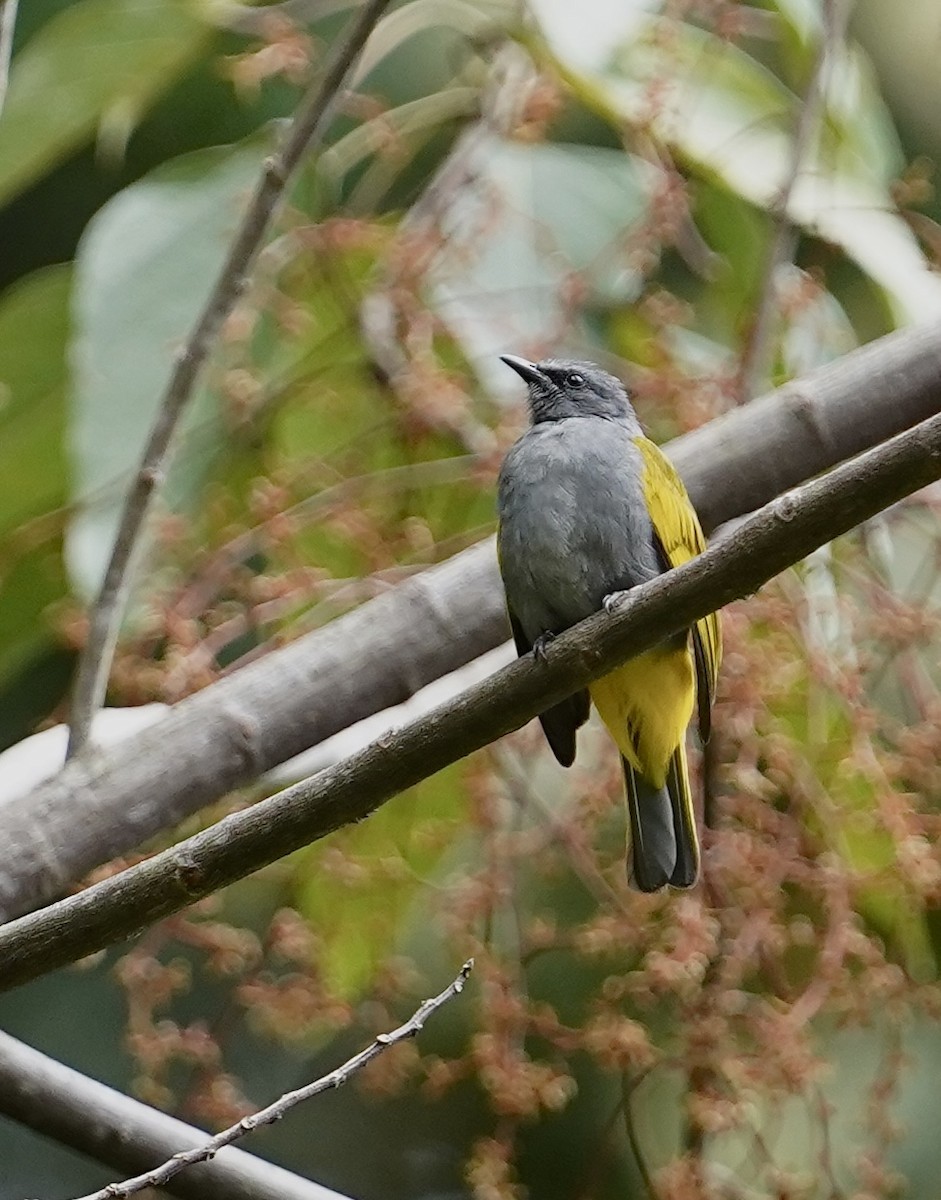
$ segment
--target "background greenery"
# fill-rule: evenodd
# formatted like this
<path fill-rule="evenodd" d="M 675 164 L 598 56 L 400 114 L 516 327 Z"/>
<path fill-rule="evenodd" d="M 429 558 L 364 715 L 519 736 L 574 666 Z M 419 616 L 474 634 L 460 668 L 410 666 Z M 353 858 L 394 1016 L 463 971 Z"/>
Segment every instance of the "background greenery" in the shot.
<path fill-rule="evenodd" d="M 341 1191 L 366 1198 L 643 1195 L 822 1196 L 936 1195 L 941 862 L 938 858 L 937 496 L 927 493 L 830 548 L 725 616 L 727 650 L 710 779 L 723 817 L 710 854 L 708 893 L 643 900 L 625 891 L 614 765 L 601 739 L 586 739 L 583 766 L 560 778 L 531 729 L 435 777 L 372 817 L 147 933 L 134 945 L 0 998 L 3 1027 L 73 1066 L 211 1126 L 329 1067 L 477 953 L 475 983 L 423 1036 L 346 1089 L 259 1137 L 256 1150 Z M 229 323 L 178 444 L 113 674 L 110 704 L 172 701 L 490 531 L 498 459 L 522 423 L 517 385 L 495 355 L 568 350 L 630 373 L 647 427 L 662 440 L 894 327 L 941 314 L 939 206 L 930 180 L 939 143 L 936 6 L 814 0 L 668 2 L 408 0 L 383 20 L 326 153 L 304 169 L 242 305 Z M 12 78 L 0 129 L 0 744 L 9 745 L 66 711 L 67 685 L 122 496 L 178 344 L 204 300 L 263 157 L 346 16 L 340 5 L 309 3 L 267 14 L 210 0 L 34 0 L 20 11 Z M 105 1170 L 0 1122 L 0 1194 L 66 1196 L 107 1181 Z"/>

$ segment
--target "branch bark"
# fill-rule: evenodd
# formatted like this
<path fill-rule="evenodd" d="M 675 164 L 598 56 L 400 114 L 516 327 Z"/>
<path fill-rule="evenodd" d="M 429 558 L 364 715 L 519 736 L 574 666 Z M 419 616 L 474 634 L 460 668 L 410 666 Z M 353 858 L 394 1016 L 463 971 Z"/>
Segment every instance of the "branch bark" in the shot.
<path fill-rule="evenodd" d="M 0 113 L 4 105 L 8 88 L 18 4 L 18 0 L 0 0 Z"/>
<path fill-rule="evenodd" d="M 116 1091 L 60 1063 L 0 1031 L 0 1113 L 41 1134 L 96 1159 L 117 1171 L 139 1171 L 178 1152 L 205 1145 L 207 1137 L 202 1131 Z M 186 1200 L 346 1200 L 344 1196 L 242 1151 L 233 1148 L 174 1181 L 173 1192 Z"/>
<path fill-rule="evenodd" d="M 247 285 L 249 274 L 293 175 L 304 156 L 322 141 L 336 112 L 342 90 L 374 26 L 391 0 L 366 0 L 329 61 L 323 77 L 303 98 L 278 154 L 268 160 L 210 296 L 177 358 L 123 510 L 103 582 L 91 612 L 88 636 L 80 657 L 73 697 L 68 757 L 75 756 L 88 742 L 94 716 L 103 702 L 137 546 L 175 431 L 217 337 Z"/>
<path fill-rule="evenodd" d="M 324 628 L 270 654 L 178 705 L 166 719 L 104 755 L 79 758 L 26 799 L 0 803 L 6 851 L 0 863 L 0 919 L 8 919 L 54 898 L 95 866 L 135 848 L 148 838 L 357 721 L 402 702 L 429 683 L 500 644 L 508 635 L 492 542 L 485 542 L 401 585 Z M 672 443 L 668 449 L 682 474 L 707 531 L 768 501 L 771 497 L 932 414 L 941 407 L 941 328 L 935 325 L 893 333 Z"/>
<path fill-rule="evenodd" d="M 362 819 L 388 799 L 458 759 L 525 724 L 532 717 L 626 660 L 733 600 L 748 595 L 781 570 L 900 499 L 941 476 L 941 414 L 814 481 L 771 502 L 693 561 L 627 594 L 622 610 L 614 615 L 599 613 L 553 641 L 544 663 L 528 655 L 424 717 L 386 735 L 347 760 L 244 811 L 238 812 L 155 857 L 51 906 L 0 927 L 0 988 L 9 988 L 111 944 L 345 824 Z"/>

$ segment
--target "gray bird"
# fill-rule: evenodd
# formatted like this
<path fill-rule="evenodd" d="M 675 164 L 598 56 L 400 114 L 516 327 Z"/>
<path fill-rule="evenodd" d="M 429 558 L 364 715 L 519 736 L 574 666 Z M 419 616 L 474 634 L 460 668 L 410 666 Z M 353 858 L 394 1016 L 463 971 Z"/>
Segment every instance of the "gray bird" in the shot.
<path fill-rule="evenodd" d="M 602 608 L 607 597 L 650 580 L 700 553 L 706 546 L 696 513 L 672 464 L 645 435 L 621 382 L 592 363 L 550 360 L 534 363 L 508 354 L 501 359 L 526 381 L 532 425 L 508 452 L 500 473 L 498 489 L 498 553 L 511 626 L 519 655 L 544 652 L 553 637 Z M 698 877 L 699 848 L 685 753 L 685 736 L 697 696 L 700 733 L 706 739 L 721 650 L 719 619 L 712 613 L 688 632 L 658 645 L 539 716 L 551 749 L 562 766 L 573 764 L 577 730 L 587 719 L 592 701 L 618 746 L 624 771 L 631 836 L 629 878 L 639 890 L 650 892 L 667 885 L 690 888 Z"/>

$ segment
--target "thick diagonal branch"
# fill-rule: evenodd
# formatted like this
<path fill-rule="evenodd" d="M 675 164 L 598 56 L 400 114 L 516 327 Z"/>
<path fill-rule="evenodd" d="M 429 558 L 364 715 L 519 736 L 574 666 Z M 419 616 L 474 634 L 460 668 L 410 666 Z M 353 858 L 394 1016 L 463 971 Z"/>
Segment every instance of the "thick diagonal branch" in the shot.
<path fill-rule="evenodd" d="M 941 414 L 774 501 L 739 524 L 734 535 L 715 543 L 702 556 L 630 593 L 622 611 L 613 616 L 598 614 L 554 640 L 545 663 L 527 655 L 428 715 L 382 737 L 358 754 L 244 811 L 238 812 L 153 858 L 47 908 L 0 927 L 0 987 L 10 987 L 100 949 L 344 825 L 366 817 L 389 798 L 502 735 L 519 728 L 539 712 L 722 605 L 752 593 L 774 574 L 941 475 Z"/>
<path fill-rule="evenodd" d="M 137 546 L 175 431 L 219 333 L 242 294 L 269 227 L 282 202 L 288 184 L 304 156 L 322 142 L 337 109 L 342 90 L 369 35 L 390 0 L 366 0 L 346 35 L 339 43 L 321 79 L 302 100 L 279 152 L 268 161 L 211 293 L 176 361 L 130 491 L 126 499 L 104 579 L 91 612 L 88 636 L 80 658 L 74 690 L 68 756 L 76 754 L 88 741 L 93 717 L 102 704 Z"/>

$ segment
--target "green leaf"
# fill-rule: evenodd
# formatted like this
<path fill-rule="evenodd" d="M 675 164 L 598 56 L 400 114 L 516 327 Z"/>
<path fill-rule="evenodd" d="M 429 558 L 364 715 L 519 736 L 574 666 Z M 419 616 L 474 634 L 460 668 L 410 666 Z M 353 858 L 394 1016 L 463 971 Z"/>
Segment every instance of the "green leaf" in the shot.
<path fill-rule="evenodd" d="M 66 502 L 66 466 L 64 452 L 64 393 L 71 270 L 64 265 L 38 271 L 11 288 L 0 299 L 0 553 L 0 680 L 30 659 L 49 636 L 41 616 L 46 607 L 66 592 L 61 555 L 61 516 L 55 512 Z"/>
<path fill-rule="evenodd" d="M 377 810 L 367 821 L 344 829 L 312 847 L 298 859 L 297 905 L 322 940 L 323 965 L 328 985 L 343 996 L 354 998 L 366 987 L 422 904 L 434 904 L 436 867 L 448 857 L 460 833 L 464 796 L 462 764 L 454 764 Z M 338 864 L 338 852 L 348 867 Z"/>
<path fill-rule="evenodd" d="M 823 32 L 823 20 L 819 0 L 773 0 L 773 6 L 778 12 L 780 16 L 792 29 L 803 46 L 808 46 L 815 42 Z"/>
<path fill-rule="evenodd" d="M 568 73 L 575 94 L 617 126 L 626 121 L 649 129 L 692 171 L 727 188 L 753 205 L 773 210 L 791 171 L 800 100 L 774 74 L 737 46 L 695 26 L 662 17 L 645 17 L 607 71 L 576 76 L 577 63 L 567 57 L 565 44 L 547 28 L 546 37 Z M 941 278 L 930 270 L 911 230 L 895 211 L 888 184 L 902 160 L 898 142 L 871 76 L 854 50 L 838 60 L 840 88 L 834 83 L 832 109 L 823 125 L 818 146 L 807 153 L 789 199 L 789 219 L 809 233 L 842 248 L 888 295 L 899 323 L 941 314 Z M 660 98 L 658 105 L 649 105 L 652 93 Z M 852 100 L 839 99 L 841 88 Z"/>
<path fill-rule="evenodd" d="M 352 81 L 353 87 L 361 82 L 386 58 L 412 37 L 436 26 L 459 33 L 468 39 L 475 39 L 512 13 L 512 6 L 505 0 L 490 0 L 474 3 L 463 0 L 411 0 L 386 15 L 380 22 L 369 40 L 355 69 Z"/>
<path fill-rule="evenodd" d="M 58 507 L 65 501 L 65 467 L 62 442 L 65 353 L 68 331 L 68 300 L 72 273 L 66 265 L 39 271 L 10 288 L 0 299 L 0 536 L 29 518 Z"/>
<path fill-rule="evenodd" d="M 0 204 L 7 201 L 95 136 L 98 127 L 126 128 L 137 121 L 154 99 L 164 92 L 203 49 L 212 31 L 193 16 L 193 5 L 182 0 L 82 0 L 48 21 L 15 58 L 0 128 Z"/>
<path fill-rule="evenodd" d="M 857 346 L 857 339 L 846 313 L 835 297 L 828 291 L 821 291 L 796 309 L 786 321 L 781 341 L 781 354 L 786 378 L 796 378 L 849 352 Z M 779 272 L 782 280 L 792 279 L 796 288 L 800 286 L 800 274 L 796 268 L 790 267 Z"/>
<path fill-rule="evenodd" d="M 612 48 L 631 40 L 646 18 L 646 0 L 625 0 L 618 4 L 585 1 L 579 5 L 568 0 L 531 0 L 530 7 L 543 33 L 560 59 L 577 71 L 589 73 L 603 70 L 610 65 Z"/>
<path fill-rule="evenodd" d="M 367 158 L 379 154 L 388 147 L 390 134 L 405 140 L 414 139 L 452 120 L 475 115 L 479 112 L 480 94 L 476 87 L 453 87 L 402 105 L 358 126 L 323 153 L 317 163 L 317 171 L 329 185 L 335 194 L 339 194 L 344 177 Z"/>
<path fill-rule="evenodd" d="M 564 290 L 575 278 L 597 304 L 624 303 L 637 297 L 642 279 L 624 249 L 629 230 L 648 212 L 652 171 L 648 163 L 613 149 L 566 145 L 513 143 L 495 138 L 480 139 L 467 153 L 467 170 L 478 186 L 456 190 L 448 216 L 449 239 L 435 266 L 435 303 L 444 321 L 461 337 L 470 359 L 491 370 L 494 389 L 508 386 L 494 356 L 512 346 L 523 349 L 555 336 L 570 320 Z"/>
<path fill-rule="evenodd" d="M 213 285 L 243 209 L 247 191 L 259 172 L 264 146 L 256 140 L 237 147 L 195 152 L 168 163 L 117 195 L 93 220 L 80 244 L 76 267 L 73 413 L 70 434 L 75 498 L 83 502 L 68 531 L 67 560 L 75 587 L 86 595 L 95 589 L 108 556 L 124 489 L 137 461 L 171 371 L 174 352 L 190 330 Z M 220 439 L 215 411 L 204 400 L 191 408 L 187 425 L 191 445 L 175 460 L 171 491 L 192 503 Z"/>

